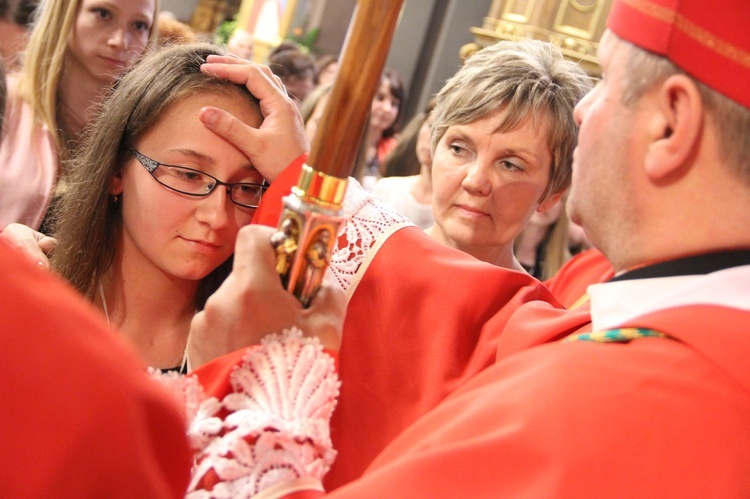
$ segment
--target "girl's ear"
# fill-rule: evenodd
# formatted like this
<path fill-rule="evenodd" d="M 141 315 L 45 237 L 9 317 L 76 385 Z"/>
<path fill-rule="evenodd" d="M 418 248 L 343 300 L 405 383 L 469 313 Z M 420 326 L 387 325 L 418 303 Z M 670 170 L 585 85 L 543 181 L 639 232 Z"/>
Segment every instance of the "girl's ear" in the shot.
<path fill-rule="evenodd" d="M 110 183 L 109 191 L 108 191 L 110 195 L 118 195 L 123 192 L 122 179 L 121 174 L 117 172 L 113 177 Z"/>

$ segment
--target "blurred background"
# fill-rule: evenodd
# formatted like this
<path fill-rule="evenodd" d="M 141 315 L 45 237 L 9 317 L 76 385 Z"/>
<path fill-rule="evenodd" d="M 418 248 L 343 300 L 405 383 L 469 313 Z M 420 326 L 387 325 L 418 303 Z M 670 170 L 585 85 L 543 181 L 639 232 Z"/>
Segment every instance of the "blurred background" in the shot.
<path fill-rule="evenodd" d="M 583 64 L 592 75 L 599 76 L 594 53 L 612 0 L 405 0 L 386 64 L 400 75 L 404 83 L 406 99 L 402 118 L 405 122 L 425 106 L 430 97 L 440 89 L 447 78 L 454 74 L 464 58 L 481 47 L 502 39 L 537 38 L 548 40 L 561 46 L 568 57 Z M 253 60 L 266 63 L 269 52 L 285 40 L 292 40 L 318 59 L 327 54 L 338 56 L 358 0 L 161 0 L 161 10 L 172 13 L 175 19 L 187 24 L 201 37 L 225 43 L 233 30 L 239 28 L 251 33 L 254 39 Z"/>

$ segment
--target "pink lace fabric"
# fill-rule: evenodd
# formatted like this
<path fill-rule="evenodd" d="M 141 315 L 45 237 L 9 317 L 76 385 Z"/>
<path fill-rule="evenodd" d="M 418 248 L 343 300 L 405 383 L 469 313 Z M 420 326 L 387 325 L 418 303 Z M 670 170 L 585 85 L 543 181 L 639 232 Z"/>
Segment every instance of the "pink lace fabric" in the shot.
<path fill-rule="evenodd" d="M 221 400 L 206 396 L 196 377 L 153 373 L 182 403 L 188 423 L 188 435 L 196 457 L 190 485 L 186 498 L 232 498 L 251 497 L 271 487 L 314 478 L 318 485 L 336 457 L 330 440 L 329 423 L 338 395 L 339 383 L 332 358 L 326 354 L 317 338 L 305 338 L 298 329 L 290 329 L 281 334 L 266 336 L 258 347 L 249 348 L 230 376 L 232 391 Z"/>

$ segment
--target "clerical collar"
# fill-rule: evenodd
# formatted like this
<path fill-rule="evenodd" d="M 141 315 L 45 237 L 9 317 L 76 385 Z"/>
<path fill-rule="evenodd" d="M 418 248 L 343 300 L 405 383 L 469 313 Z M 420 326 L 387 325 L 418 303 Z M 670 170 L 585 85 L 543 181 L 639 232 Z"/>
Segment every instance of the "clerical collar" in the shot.
<path fill-rule="evenodd" d="M 680 258 L 644 266 L 623 273 L 611 279 L 610 282 L 638 279 L 693 275 L 702 275 L 729 268 L 745 265 L 750 265 L 750 249 L 741 249 L 715 252 Z"/>

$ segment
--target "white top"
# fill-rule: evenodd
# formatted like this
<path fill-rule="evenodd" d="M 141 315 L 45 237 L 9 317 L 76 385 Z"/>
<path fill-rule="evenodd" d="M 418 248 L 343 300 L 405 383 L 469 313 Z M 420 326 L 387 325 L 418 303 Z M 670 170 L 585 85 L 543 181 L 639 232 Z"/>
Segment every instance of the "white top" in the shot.
<path fill-rule="evenodd" d="M 423 229 L 426 229 L 432 226 L 434 221 L 431 204 L 424 204 L 419 202 L 410 192 L 412 187 L 417 181 L 420 176 L 401 177 L 385 177 L 378 180 L 372 192 L 382 200 L 384 204 L 410 219 L 416 225 Z"/>

